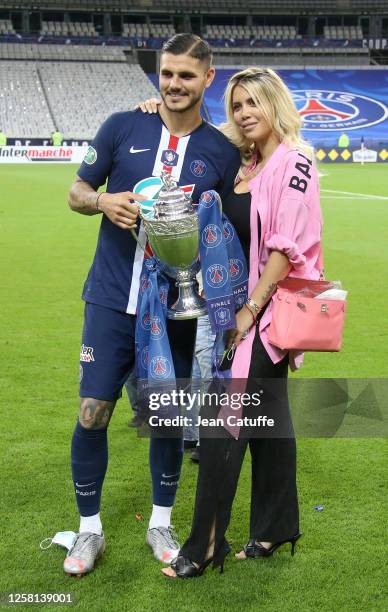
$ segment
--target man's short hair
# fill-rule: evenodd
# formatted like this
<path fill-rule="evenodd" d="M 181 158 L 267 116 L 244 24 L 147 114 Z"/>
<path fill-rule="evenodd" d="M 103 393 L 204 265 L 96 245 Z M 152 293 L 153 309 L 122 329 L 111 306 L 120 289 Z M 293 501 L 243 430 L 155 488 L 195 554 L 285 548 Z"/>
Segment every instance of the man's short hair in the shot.
<path fill-rule="evenodd" d="M 175 35 L 164 43 L 162 49 L 162 53 L 170 53 L 174 55 L 186 54 L 195 59 L 197 59 L 202 62 L 206 62 L 209 68 L 211 66 L 213 53 L 209 44 L 198 36 L 190 33 L 181 33 Z"/>

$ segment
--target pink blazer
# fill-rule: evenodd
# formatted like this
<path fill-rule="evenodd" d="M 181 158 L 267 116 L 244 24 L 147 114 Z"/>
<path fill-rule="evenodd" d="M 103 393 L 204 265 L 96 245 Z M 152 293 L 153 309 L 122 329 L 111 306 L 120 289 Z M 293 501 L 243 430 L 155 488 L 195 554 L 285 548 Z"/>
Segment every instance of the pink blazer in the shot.
<path fill-rule="evenodd" d="M 250 295 L 255 287 L 272 251 L 276 250 L 286 254 L 292 267 L 289 276 L 315 280 L 320 278 L 320 248 L 322 232 L 322 217 L 319 200 L 319 183 L 317 169 L 303 154 L 280 143 L 262 171 L 250 181 L 251 203 L 250 223 L 251 233 L 248 291 Z M 249 371 L 255 330 L 253 327 L 246 339 L 242 341 L 236 351 L 232 368 L 232 378 L 247 379 Z M 260 321 L 259 330 L 262 342 L 273 362 L 277 363 L 285 356 L 286 352 L 270 344 L 267 335 L 267 330 L 271 321 L 273 304 L 272 299 Z M 303 361 L 303 353 L 290 351 L 290 369 L 297 369 Z M 261 240 L 258 244 L 258 214 L 261 222 Z"/>

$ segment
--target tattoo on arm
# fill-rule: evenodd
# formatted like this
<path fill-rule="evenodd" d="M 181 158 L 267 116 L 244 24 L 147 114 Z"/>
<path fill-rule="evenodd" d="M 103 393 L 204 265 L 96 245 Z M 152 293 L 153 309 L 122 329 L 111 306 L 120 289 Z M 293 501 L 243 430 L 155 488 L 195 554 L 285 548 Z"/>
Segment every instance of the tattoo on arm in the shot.
<path fill-rule="evenodd" d="M 69 192 L 68 201 L 69 205 L 72 210 L 81 214 L 92 216 L 101 212 L 97 209 L 96 202 L 99 194 L 87 182 L 77 177 L 71 186 Z"/>
<path fill-rule="evenodd" d="M 275 292 L 277 287 L 277 283 L 273 283 L 269 285 L 262 296 L 263 304 L 264 306 L 270 298 Z"/>

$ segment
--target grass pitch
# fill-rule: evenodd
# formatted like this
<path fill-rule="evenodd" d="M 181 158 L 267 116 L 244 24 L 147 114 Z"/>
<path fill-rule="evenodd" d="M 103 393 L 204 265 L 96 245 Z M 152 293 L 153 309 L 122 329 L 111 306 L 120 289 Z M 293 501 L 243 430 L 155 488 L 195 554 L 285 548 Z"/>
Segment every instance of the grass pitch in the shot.
<path fill-rule="evenodd" d="M 78 530 L 69 465 L 69 442 L 77 414 L 79 352 L 82 317 L 81 288 L 94 252 L 99 220 L 71 213 L 66 205 L 66 193 L 76 167 L 0 165 L 1 187 L 0 221 L 1 225 L 1 358 L 0 385 L 2 409 L 1 573 L 0 590 L 27 593 L 74 592 L 77 610 L 177 610 L 181 611 L 218 610 L 387 610 L 386 473 L 387 446 L 386 439 L 300 439 L 298 444 L 301 529 L 305 534 L 293 559 L 285 547 L 270 560 L 238 562 L 230 557 L 222 577 L 210 570 L 198 581 L 169 581 L 164 579 L 144 542 L 151 501 L 147 457 L 148 443 L 126 427 L 130 412 L 126 398 L 119 401 L 110 429 L 110 464 L 104 488 L 102 514 L 108 547 L 103 559 L 91 575 L 79 581 L 65 576 L 62 571 L 63 549 L 40 550 L 38 542 L 60 530 Z M 340 354 L 308 354 L 300 377 L 387 377 L 387 344 L 388 194 L 386 190 L 387 165 L 321 165 L 322 204 L 325 220 L 325 254 L 327 278 L 340 278 L 350 293 L 344 348 Z M 186 459 L 173 519 L 181 541 L 187 536 L 192 512 L 197 468 Z M 247 457 L 228 534 L 235 553 L 248 537 L 249 462 Z M 313 509 L 316 504 L 325 505 L 321 513 Z M 144 521 L 136 521 L 136 512 L 144 515 Z"/>

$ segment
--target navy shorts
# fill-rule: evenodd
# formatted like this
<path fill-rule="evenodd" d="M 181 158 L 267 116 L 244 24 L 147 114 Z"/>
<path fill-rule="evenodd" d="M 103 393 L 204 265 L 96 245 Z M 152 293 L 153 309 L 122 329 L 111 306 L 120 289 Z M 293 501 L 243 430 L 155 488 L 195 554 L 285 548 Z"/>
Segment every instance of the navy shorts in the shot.
<path fill-rule="evenodd" d="M 115 402 L 121 395 L 122 388 L 135 364 L 135 338 L 136 316 L 114 310 L 87 302 L 85 306 L 84 322 L 80 360 L 80 396 Z M 196 320 L 175 321 L 167 320 L 167 328 L 175 371 L 176 378 L 191 378 L 191 373 L 196 331 Z"/>

